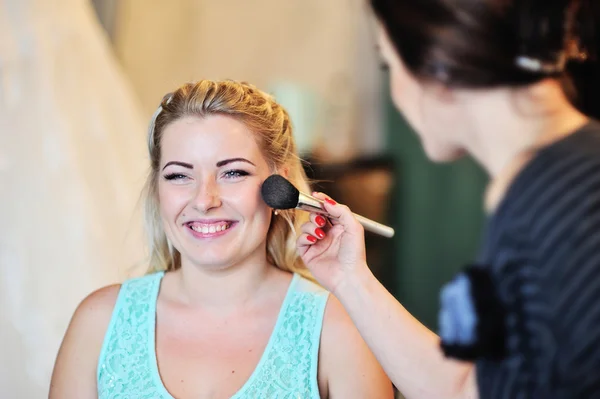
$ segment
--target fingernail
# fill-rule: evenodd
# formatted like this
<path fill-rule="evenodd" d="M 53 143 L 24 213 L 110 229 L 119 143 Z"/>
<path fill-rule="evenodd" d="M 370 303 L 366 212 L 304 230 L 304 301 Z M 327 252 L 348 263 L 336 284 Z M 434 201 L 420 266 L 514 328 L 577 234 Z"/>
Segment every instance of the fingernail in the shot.
<path fill-rule="evenodd" d="M 331 205 L 335 205 L 337 204 L 336 201 L 332 200 L 334 199 L 326 198 L 325 201 Z"/>
<path fill-rule="evenodd" d="M 321 238 L 321 239 L 325 237 L 325 234 L 323 230 L 319 228 L 316 228 L 315 231 L 315 235 L 320 238 Z"/>
<path fill-rule="evenodd" d="M 315 220 L 316 224 L 321 227 L 325 225 L 326 223 L 326 222 L 325 218 L 319 215 L 315 217 Z"/>
<path fill-rule="evenodd" d="M 316 243 L 317 240 L 318 239 L 313 236 L 309 235 L 308 234 L 307 239 L 308 241 L 312 243 Z"/>

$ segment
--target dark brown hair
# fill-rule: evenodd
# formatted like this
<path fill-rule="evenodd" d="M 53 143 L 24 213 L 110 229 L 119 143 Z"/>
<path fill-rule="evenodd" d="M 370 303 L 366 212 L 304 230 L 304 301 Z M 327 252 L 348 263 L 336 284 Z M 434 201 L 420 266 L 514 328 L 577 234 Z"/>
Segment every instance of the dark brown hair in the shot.
<path fill-rule="evenodd" d="M 600 26 L 600 1 L 594 0 L 370 0 L 372 8 L 386 30 L 397 52 L 408 69 L 419 78 L 440 81 L 449 86 L 471 88 L 488 88 L 502 86 L 521 86 L 534 83 L 550 76 L 570 81 L 575 90 L 574 104 L 587 115 L 600 119 L 600 102 L 595 99 L 600 89 Z M 524 67 L 516 61 L 525 59 L 551 68 Z M 563 65 L 560 58 L 566 54 L 567 62 Z"/>

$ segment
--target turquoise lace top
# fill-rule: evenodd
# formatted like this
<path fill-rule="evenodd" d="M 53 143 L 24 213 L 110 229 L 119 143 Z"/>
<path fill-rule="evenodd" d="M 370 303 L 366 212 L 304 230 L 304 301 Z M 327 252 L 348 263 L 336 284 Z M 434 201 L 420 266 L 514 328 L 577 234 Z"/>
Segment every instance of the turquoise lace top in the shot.
<path fill-rule="evenodd" d="M 248 380 L 232 398 L 240 399 L 245 398 L 319 398 L 317 375 L 318 354 L 323 316 L 328 294 L 324 289 L 295 273 L 289 287 L 274 329 L 260 361 Z M 165 273 L 161 272 L 127 281 L 122 285 L 103 344 L 99 359 L 97 373 L 98 399 L 118 398 L 137 399 L 173 399 L 162 383 L 157 364 L 155 346 L 156 303 L 161 280 Z"/>

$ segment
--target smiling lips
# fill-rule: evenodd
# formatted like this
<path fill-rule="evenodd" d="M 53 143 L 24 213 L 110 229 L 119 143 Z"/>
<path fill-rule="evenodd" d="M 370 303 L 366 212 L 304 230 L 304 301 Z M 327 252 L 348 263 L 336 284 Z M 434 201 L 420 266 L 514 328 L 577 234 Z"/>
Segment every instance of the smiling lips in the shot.
<path fill-rule="evenodd" d="M 215 221 L 213 222 L 191 222 L 187 223 L 194 236 L 201 237 L 210 237 L 224 234 L 235 223 L 231 221 Z"/>

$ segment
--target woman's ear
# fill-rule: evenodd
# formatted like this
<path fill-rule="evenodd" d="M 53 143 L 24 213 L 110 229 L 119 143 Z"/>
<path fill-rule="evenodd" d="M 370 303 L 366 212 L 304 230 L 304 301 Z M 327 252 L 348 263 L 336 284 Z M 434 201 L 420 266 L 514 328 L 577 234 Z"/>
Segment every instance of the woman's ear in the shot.
<path fill-rule="evenodd" d="M 288 166 L 284 166 L 275 170 L 275 173 L 278 174 L 287 179 L 289 176 L 289 168 Z"/>
<path fill-rule="evenodd" d="M 428 88 L 432 94 L 436 97 L 439 102 L 446 104 L 452 104 L 456 102 L 457 96 L 455 90 L 441 83 L 435 82 L 431 82 L 433 83 L 428 83 Z"/>

